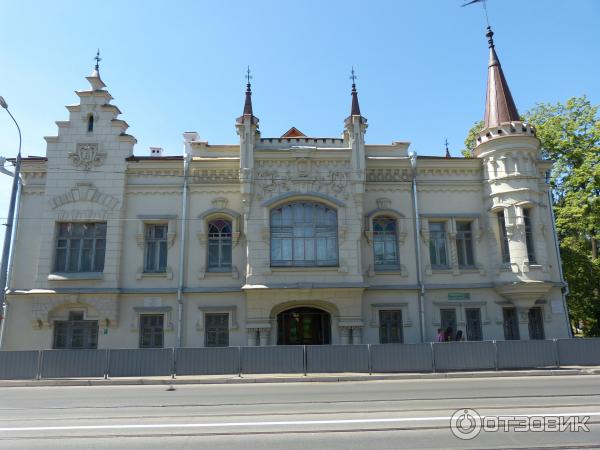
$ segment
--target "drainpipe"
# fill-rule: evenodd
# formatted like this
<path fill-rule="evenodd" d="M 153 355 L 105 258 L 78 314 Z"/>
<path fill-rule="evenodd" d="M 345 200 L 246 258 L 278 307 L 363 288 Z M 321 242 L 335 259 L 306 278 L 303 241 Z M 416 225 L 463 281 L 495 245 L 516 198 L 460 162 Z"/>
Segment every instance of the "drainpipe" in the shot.
<path fill-rule="evenodd" d="M 550 213 L 551 222 L 555 247 L 556 254 L 557 256 L 559 273 L 561 282 L 564 286 L 561 290 L 561 296 L 563 307 L 565 314 L 565 319 L 567 324 L 567 328 L 570 338 L 573 338 L 572 328 L 570 323 L 566 300 L 566 296 L 569 294 L 569 290 L 568 285 L 565 280 L 562 265 L 562 261 L 560 253 L 560 248 L 559 241 L 556 230 L 555 221 L 555 217 L 553 209 L 553 201 L 552 197 L 551 190 L 548 190 L 548 202 Z"/>
<path fill-rule="evenodd" d="M 425 291 L 425 286 L 423 281 L 422 266 L 422 260 L 421 249 L 419 240 L 420 224 L 420 220 L 418 200 L 417 189 L 417 152 L 412 152 L 410 159 L 412 171 L 413 212 L 415 217 L 414 224 L 414 231 L 416 254 L 417 282 L 419 286 L 418 301 L 420 324 L 420 335 L 422 343 L 426 342 L 425 331 L 426 326 L 424 305 Z"/>
<path fill-rule="evenodd" d="M 183 303 L 183 290 L 184 284 L 185 262 L 186 242 L 188 218 L 188 207 L 187 209 L 188 197 L 189 165 L 191 158 L 191 152 L 188 151 L 188 142 L 185 143 L 183 164 L 184 164 L 183 176 L 182 200 L 182 212 L 180 232 L 180 244 L 179 263 L 177 295 L 177 347 L 182 347 Z"/>

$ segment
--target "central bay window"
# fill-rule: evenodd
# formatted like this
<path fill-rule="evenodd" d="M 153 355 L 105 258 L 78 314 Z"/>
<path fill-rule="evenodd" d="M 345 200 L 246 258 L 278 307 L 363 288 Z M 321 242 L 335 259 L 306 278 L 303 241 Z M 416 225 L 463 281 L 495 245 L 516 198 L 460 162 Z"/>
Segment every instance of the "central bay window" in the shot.
<path fill-rule="evenodd" d="M 527 252 L 529 263 L 535 264 L 536 261 L 534 247 L 532 226 L 531 219 L 531 209 L 523 209 L 523 216 L 525 231 L 526 242 Z"/>
<path fill-rule="evenodd" d="M 446 222 L 430 222 L 429 225 L 430 239 L 429 244 L 431 267 L 434 268 L 447 268 L 448 266 L 447 250 L 446 245 Z"/>
<path fill-rule="evenodd" d="M 497 213 L 499 234 L 500 238 L 500 245 L 501 249 L 502 263 L 510 263 L 510 254 L 508 238 L 505 221 L 505 216 L 503 211 Z"/>
<path fill-rule="evenodd" d="M 104 268 L 105 251 L 106 241 L 106 223 L 76 223 L 59 223 L 56 241 L 54 268 L 54 272 L 102 272 Z"/>
<path fill-rule="evenodd" d="M 232 227 L 231 222 L 220 219 L 208 223 L 208 270 L 212 272 L 230 271 L 232 262 Z"/>
<path fill-rule="evenodd" d="M 373 246 L 375 265 L 375 270 L 387 270 L 396 269 L 399 267 L 397 231 L 397 224 L 395 219 L 387 217 L 379 217 L 373 220 Z"/>
<path fill-rule="evenodd" d="M 460 268 L 470 268 L 474 267 L 473 244 L 472 222 L 456 222 L 456 244 L 457 248 L 458 264 Z"/>
<path fill-rule="evenodd" d="M 167 238 L 168 224 L 147 224 L 145 232 L 145 247 L 144 272 L 149 273 L 162 273 L 166 272 L 167 260 Z"/>
<path fill-rule="evenodd" d="M 270 215 L 271 247 L 271 267 L 334 267 L 338 265 L 337 212 L 320 203 L 306 202 L 294 202 L 279 207 L 272 210 Z"/>

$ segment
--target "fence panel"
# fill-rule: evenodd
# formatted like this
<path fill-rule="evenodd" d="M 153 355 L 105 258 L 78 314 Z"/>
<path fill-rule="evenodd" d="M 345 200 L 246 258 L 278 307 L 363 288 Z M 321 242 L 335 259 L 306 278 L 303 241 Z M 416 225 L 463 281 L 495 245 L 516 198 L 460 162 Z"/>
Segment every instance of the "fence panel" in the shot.
<path fill-rule="evenodd" d="M 497 341 L 498 369 L 520 369 L 556 366 L 556 360 L 554 342 L 550 340 L 515 340 L 511 341 Z"/>
<path fill-rule="evenodd" d="M 371 345 L 371 362 L 372 372 L 432 372 L 432 353 L 430 344 L 378 344 L 376 345 Z"/>
<path fill-rule="evenodd" d="M 160 376 L 171 375 L 173 364 L 173 348 L 157 348 L 155 349 L 111 349 L 109 355 L 109 366 L 108 375 L 113 377 L 152 376 Z"/>
<path fill-rule="evenodd" d="M 241 363 L 242 373 L 250 374 L 253 373 L 304 373 L 304 351 L 303 346 L 268 346 L 266 347 L 245 347 L 241 349 Z"/>
<path fill-rule="evenodd" d="M 176 362 L 176 369 L 175 373 L 178 375 L 200 375 L 237 374 L 239 371 L 239 351 L 238 347 L 217 347 L 213 348 L 181 348 L 177 349 Z"/>
<path fill-rule="evenodd" d="M 105 373 L 106 363 L 106 356 L 107 350 L 103 349 L 60 349 L 55 350 L 42 350 L 41 378 L 58 378 L 81 377 L 103 377 Z"/>
<path fill-rule="evenodd" d="M 558 355 L 560 365 L 600 365 L 600 338 L 576 338 L 572 339 L 557 339 Z"/>
<path fill-rule="evenodd" d="M 0 351 L 0 379 L 33 379 L 37 378 L 39 351 Z"/>
<path fill-rule="evenodd" d="M 470 342 L 456 342 L 434 343 L 433 348 L 434 352 L 435 369 L 440 371 L 449 370 L 472 370 L 495 369 L 495 350 L 493 342 L 489 341 L 472 341 Z"/>
<path fill-rule="evenodd" d="M 330 372 L 369 372 L 369 354 L 367 345 L 316 345 L 314 346 L 306 346 L 307 368 L 307 372 L 311 373 Z"/>

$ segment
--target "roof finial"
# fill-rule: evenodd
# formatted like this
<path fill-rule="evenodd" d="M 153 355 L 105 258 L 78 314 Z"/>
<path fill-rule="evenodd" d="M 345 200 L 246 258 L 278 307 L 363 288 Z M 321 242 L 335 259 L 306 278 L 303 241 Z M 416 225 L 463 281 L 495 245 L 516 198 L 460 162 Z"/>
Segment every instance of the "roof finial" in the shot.
<path fill-rule="evenodd" d="M 95 70 L 98 71 L 99 69 L 99 62 L 102 60 L 99 55 L 99 49 L 98 47 L 97 53 L 94 59 L 96 62 L 95 66 Z"/>
<path fill-rule="evenodd" d="M 354 67 L 352 66 L 350 79 L 352 80 L 352 91 L 355 92 L 356 92 L 356 86 L 355 81 L 357 78 L 356 74 L 355 73 Z"/>
<path fill-rule="evenodd" d="M 361 116 L 360 108 L 359 104 L 357 91 L 355 82 L 357 78 L 354 68 L 352 66 L 350 79 L 352 80 L 352 89 L 351 93 L 352 99 L 350 116 Z"/>
<path fill-rule="evenodd" d="M 495 48 L 493 38 L 494 33 L 489 25 L 488 24 L 486 36 L 488 38 L 488 42 L 489 48 Z"/>
<path fill-rule="evenodd" d="M 445 157 L 447 158 L 451 158 L 451 155 L 449 149 L 449 144 L 447 138 L 445 140 L 445 150 L 446 152 Z"/>
<path fill-rule="evenodd" d="M 247 68 L 246 77 L 245 77 L 247 81 L 247 91 L 250 91 L 251 87 L 251 83 L 250 81 L 252 78 L 250 67 L 248 66 Z"/>

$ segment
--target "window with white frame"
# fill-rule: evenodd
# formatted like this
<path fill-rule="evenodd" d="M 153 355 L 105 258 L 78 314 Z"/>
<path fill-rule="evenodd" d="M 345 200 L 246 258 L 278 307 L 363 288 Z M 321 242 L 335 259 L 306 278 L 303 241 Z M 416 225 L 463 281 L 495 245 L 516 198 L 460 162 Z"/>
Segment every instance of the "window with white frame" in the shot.
<path fill-rule="evenodd" d="M 458 262 L 459 268 L 472 268 L 475 266 L 474 261 L 472 222 L 456 221 L 456 241 Z"/>
<path fill-rule="evenodd" d="M 503 210 L 497 213 L 500 242 L 502 262 L 505 263 L 510 263 L 510 254 L 508 236 L 505 221 L 505 216 Z"/>
<path fill-rule="evenodd" d="M 98 338 L 98 320 L 84 320 L 84 313 L 79 311 L 69 311 L 68 320 L 54 320 L 54 327 L 53 348 L 58 349 L 93 349 L 97 348 Z"/>
<path fill-rule="evenodd" d="M 531 208 L 523 209 L 523 216 L 525 231 L 526 243 L 528 259 L 529 263 L 535 264 L 536 262 L 533 234 L 532 224 L 531 217 Z"/>
<path fill-rule="evenodd" d="M 279 207 L 272 210 L 270 216 L 271 246 L 271 267 L 334 267 L 338 265 L 338 259 L 337 212 L 323 204 L 310 202 L 294 202 Z"/>
<path fill-rule="evenodd" d="M 167 224 L 146 224 L 145 229 L 145 247 L 144 272 L 149 273 L 166 273 L 168 240 L 167 238 L 168 226 Z"/>
<path fill-rule="evenodd" d="M 373 220 L 373 245 L 375 270 L 391 270 L 399 268 L 397 229 L 397 223 L 395 219 L 388 217 L 378 217 Z"/>
<path fill-rule="evenodd" d="M 104 264 L 106 243 L 106 223 L 59 223 L 58 225 L 55 252 L 54 272 L 102 272 L 104 268 Z"/>
<path fill-rule="evenodd" d="M 208 225 L 208 271 L 214 272 L 227 271 L 231 271 L 232 259 L 232 226 L 231 222 L 221 219 L 212 221 Z"/>
<path fill-rule="evenodd" d="M 430 260 L 432 268 L 448 268 L 448 260 L 446 238 L 446 222 L 429 222 L 429 231 L 430 237 L 429 242 Z"/>

